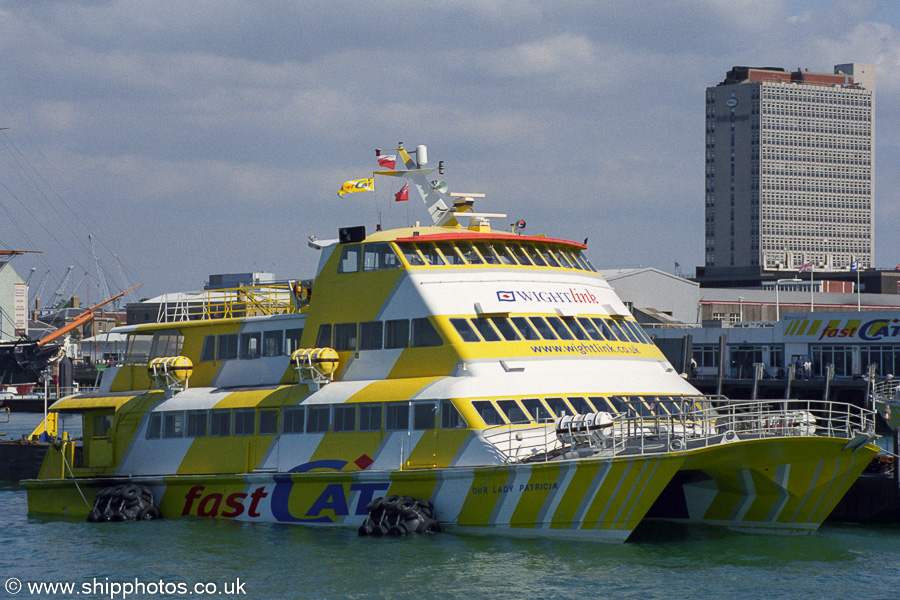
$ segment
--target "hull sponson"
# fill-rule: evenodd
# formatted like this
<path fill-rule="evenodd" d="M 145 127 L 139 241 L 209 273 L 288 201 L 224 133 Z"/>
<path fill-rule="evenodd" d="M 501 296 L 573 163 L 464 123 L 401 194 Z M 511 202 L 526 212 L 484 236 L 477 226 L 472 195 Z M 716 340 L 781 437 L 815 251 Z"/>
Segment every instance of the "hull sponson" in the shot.
<path fill-rule="evenodd" d="M 430 499 L 436 505 L 436 515 L 442 524 L 460 528 L 517 530 L 526 533 L 553 533 L 615 541 L 625 540 L 681 465 L 681 457 L 668 456 L 646 458 L 598 459 L 526 465 L 449 469 L 428 469 L 388 472 L 372 471 L 334 471 L 324 466 L 314 471 L 298 473 L 197 476 L 134 477 L 129 481 L 149 488 L 160 500 L 159 505 L 165 517 L 198 516 L 261 522 L 277 522 L 358 527 L 366 517 L 366 505 L 375 497 L 396 494 Z M 29 510 L 36 513 L 64 513 L 71 516 L 86 515 L 96 493 L 111 482 L 107 479 L 82 479 L 77 488 L 72 480 L 29 481 Z"/>

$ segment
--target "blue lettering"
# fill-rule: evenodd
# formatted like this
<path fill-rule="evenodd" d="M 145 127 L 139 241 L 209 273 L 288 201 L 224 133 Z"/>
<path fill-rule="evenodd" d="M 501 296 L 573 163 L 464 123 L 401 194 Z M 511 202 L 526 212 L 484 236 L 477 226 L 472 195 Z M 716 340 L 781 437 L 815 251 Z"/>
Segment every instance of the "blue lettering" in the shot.
<path fill-rule="evenodd" d="M 307 518 L 318 515 L 324 510 L 333 510 L 335 515 L 348 515 L 349 511 L 346 498 L 344 492 L 343 484 L 330 484 L 325 489 L 306 514 Z"/>

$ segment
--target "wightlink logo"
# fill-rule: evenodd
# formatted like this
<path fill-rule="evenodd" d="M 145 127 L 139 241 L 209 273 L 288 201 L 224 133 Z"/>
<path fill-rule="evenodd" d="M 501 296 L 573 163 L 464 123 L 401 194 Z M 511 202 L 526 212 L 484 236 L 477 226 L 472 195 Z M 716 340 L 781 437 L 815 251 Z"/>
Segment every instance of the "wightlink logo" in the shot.
<path fill-rule="evenodd" d="M 540 291 L 522 291 L 518 290 L 496 291 L 497 299 L 502 302 L 514 302 L 519 301 L 545 303 L 566 303 L 599 304 L 599 300 L 589 290 L 585 289 L 581 291 L 571 288 L 565 291 L 556 292 Z"/>

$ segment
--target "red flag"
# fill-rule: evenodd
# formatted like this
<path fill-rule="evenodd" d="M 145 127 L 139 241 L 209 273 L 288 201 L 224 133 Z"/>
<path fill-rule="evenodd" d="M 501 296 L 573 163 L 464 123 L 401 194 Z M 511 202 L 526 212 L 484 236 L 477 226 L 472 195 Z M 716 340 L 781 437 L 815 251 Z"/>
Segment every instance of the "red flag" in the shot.
<path fill-rule="evenodd" d="M 399 192 L 395 193 L 395 201 L 408 201 L 409 195 L 409 186 L 408 181 Z"/>
<path fill-rule="evenodd" d="M 377 157 L 378 162 L 380 166 L 389 169 L 394 169 L 396 162 L 396 155 L 386 155 Z"/>

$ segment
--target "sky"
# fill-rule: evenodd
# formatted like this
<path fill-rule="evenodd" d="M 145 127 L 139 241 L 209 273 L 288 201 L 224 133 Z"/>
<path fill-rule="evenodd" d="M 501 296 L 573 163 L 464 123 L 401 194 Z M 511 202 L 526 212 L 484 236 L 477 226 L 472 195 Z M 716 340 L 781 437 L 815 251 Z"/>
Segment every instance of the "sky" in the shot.
<path fill-rule="evenodd" d="M 733 65 L 771 66 L 827 73 L 840 63 L 868 62 L 876 66 L 875 265 L 894 269 L 900 259 L 900 3 L 892 0 L 656 0 L 606 1 L 515 0 L 230 2 L 0 0 L 0 248 L 42 251 L 14 258 L 12 266 L 48 302 L 56 289 L 94 304 L 101 298 L 103 278 L 112 293 L 143 283 L 128 301 L 170 292 L 201 289 L 212 273 L 273 272 L 278 280 L 313 277 L 319 254 L 307 246 L 308 235 L 334 239 L 340 226 L 364 225 L 373 232 L 379 213 L 386 228 L 429 219 L 421 203 L 393 203 L 396 181 L 378 179 L 376 192 L 337 197 L 342 182 L 368 176 L 376 166 L 374 149 L 426 144 L 431 166 L 443 159 L 450 191 L 485 193 L 475 208 L 509 215 L 491 223 L 500 230 L 523 218 L 529 233 L 588 242 L 588 255 L 597 268 L 654 267 L 691 276 L 704 259 L 704 89 L 720 82 Z"/>

